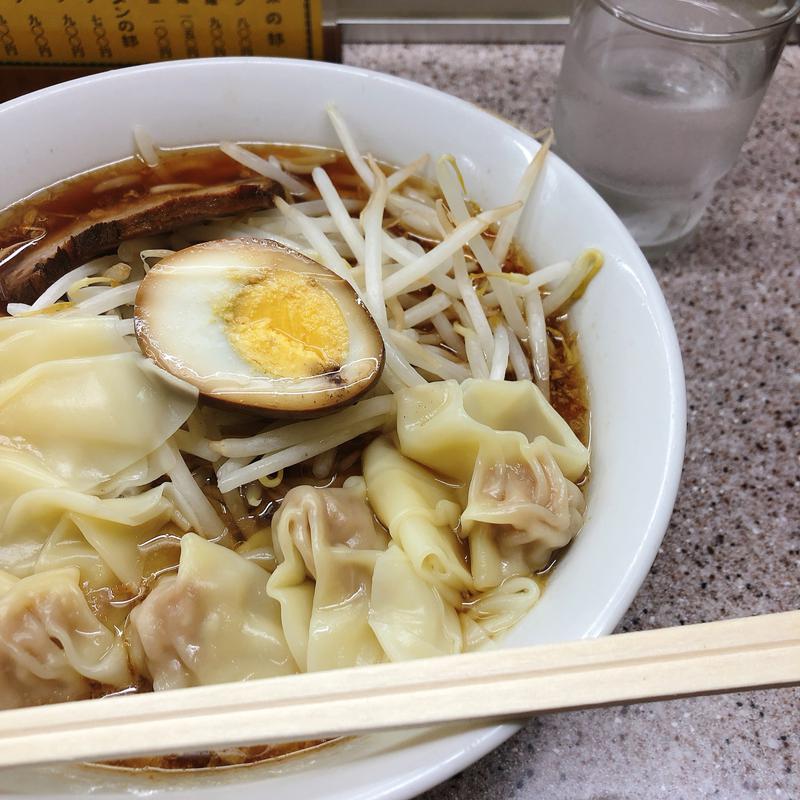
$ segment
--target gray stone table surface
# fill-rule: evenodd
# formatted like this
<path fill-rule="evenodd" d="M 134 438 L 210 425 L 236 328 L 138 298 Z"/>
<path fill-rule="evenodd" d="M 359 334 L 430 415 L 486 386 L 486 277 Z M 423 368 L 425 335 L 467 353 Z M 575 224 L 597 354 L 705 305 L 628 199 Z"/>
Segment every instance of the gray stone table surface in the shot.
<path fill-rule="evenodd" d="M 800 46 L 787 47 L 767 96 L 734 169 L 719 185 L 694 242 L 652 264 L 669 304 L 682 347 L 688 394 L 688 438 L 683 476 L 672 521 L 651 572 L 618 629 L 623 632 L 800 608 L 799 438 L 800 351 Z M 697 798 L 800 798 L 800 690 L 779 690 L 569 713 L 534 719 L 505 744 L 467 770 L 425 795 L 425 800 L 498 800 L 508 798 L 545 798 L 549 800 L 693 800 Z M 550 124 L 561 46 L 355 45 L 344 49 L 345 62 L 402 76 L 459 95 L 534 131 Z"/>

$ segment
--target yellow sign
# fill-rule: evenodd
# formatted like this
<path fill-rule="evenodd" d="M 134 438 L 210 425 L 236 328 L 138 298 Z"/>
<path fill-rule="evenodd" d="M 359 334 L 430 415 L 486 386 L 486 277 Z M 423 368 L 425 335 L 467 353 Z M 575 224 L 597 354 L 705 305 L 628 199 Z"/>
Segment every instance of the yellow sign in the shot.
<path fill-rule="evenodd" d="M 257 55 L 323 58 L 322 0 L 1 0 L 0 5 L 0 63 L 14 64 L 108 66 L 195 57 Z"/>

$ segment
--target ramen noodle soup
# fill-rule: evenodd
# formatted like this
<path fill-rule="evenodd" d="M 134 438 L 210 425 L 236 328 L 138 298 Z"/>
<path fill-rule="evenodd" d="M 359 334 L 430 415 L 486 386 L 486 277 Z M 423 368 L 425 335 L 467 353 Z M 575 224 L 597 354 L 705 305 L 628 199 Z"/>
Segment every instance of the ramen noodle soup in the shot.
<path fill-rule="evenodd" d="M 228 143 L 200 148 L 160 149 L 137 129 L 138 155 L 50 188 L 4 211 L 0 219 L 0 484 L 0 707 L 8 708 L 475 651 L 501 636 L 537 604 L 549 571 L 581 528 L 589 459 L 589 416 L 576 339 L 569 329 L 568 309 L 603 262 L 598 252 L 534 268 L 514 244 L 517 220 L 549 152 L 546 139 L 505 207 L 482 211 L 471 201 L 453 157 L 392 168 L 360 153 L 355 135 L 333 107 L 327 110 L 343 149 Z M 137 766 L 202 767 L 246 762 L 288 752 L 283 745 L 131 762 Z"/>

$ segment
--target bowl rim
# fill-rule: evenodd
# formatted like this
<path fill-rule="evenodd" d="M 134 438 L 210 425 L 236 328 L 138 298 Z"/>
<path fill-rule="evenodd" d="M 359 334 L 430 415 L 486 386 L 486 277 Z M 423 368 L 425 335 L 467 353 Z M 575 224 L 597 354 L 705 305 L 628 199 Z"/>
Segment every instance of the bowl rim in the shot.
<path fill-rule="evenodd" d="M 657 497 L 645 531 L 646 538 L 633 554 L 619 590 L 598 610 L 595 621 L 582 638 L 590 638 L 611 633 L 630 606 L 651 568 L 669 524 L 681 477 L 686 437 L 686 392 L 683 366 L 677 334 L 664 296 L 650 265 L 623 224 L 601 196 L 573 169 L 555 154 L 549 156 L 577 180 L 583 191 L 592 195 L 608 211 L 608 223 L 614 235 L 630 246 L 639 257 L 631 266 L 645 291 L 648 306 L 663 349 L 668 371 L 669 401 L 668 434 Z M 488 115 L 509 128 L 532 153 L 540 145 L 526 130 L 493 111 L 430 86 L 382 72 L 348 65 L 301 59 L 250 56 L 234 56 L 175 60 L 116 68 L 46 87 L 0 104 L 0 115 L 72 90 L 78 86 L 125 80 L 126 76 L 171 71 L 191 71 L 211 65 L 247 68 L 265 64 L 328 74 L 344 74 L 424 93 L 442 104 L 467 113 Z M 470 744 L 446 759 L 404 776 L 364 797 L 386 800 L 407 800 L 441 783 L 474 763 L 511 737 L 524 724 L 515 722 L 475 727 L 458 735 L 470 737 Z M 249 784 L 254 786 L 268 778 L 256 778 L 250 782 L 230 786 L 217 795 L 214 787 L 162 790 L 174 798 L 227 797 L 229 791 L 240 791 Z"/>

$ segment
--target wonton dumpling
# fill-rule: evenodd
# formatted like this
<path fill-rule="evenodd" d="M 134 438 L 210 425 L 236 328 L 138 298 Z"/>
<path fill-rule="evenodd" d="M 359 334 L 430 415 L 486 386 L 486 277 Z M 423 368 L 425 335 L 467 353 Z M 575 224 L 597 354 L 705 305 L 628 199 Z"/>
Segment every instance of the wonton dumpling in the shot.
<path fill-rule="evenodd" d="M 60 478 L 49 471 L 34 454 L 4 446 L 0 446 L 0 536 L 9 510 L 13 504 L 20 496 L 34 489 L 63 487 L 64 483 Z"/>
<path fill-rule="evenodd" d="M 457 503 L 455 490 L 438 480 L 425 468 L 403 456 L 386 437 L 379 437 L 369 444 L 363 454 L 363 467 L 369 501 L 378 518 L 388 529 L 392 537 L 402 548 L 419 574 L 433 586 L 453 605 L 458 604 L 462 592 L 473 590 L 472 577 L 467 567 L 465 554 L 455 533 L 461 508 Z"/>
<path fill-rule="evenodd" d="M 310 671 L 380 662 L 386 659 L 368 622 L 372 575 L 376 559 L 387 548 L 388 536 L 377 528 L 363 494 L 352 488 L 322 489 L 299 485 L 288 492 L 273 520 L 273 529 L 279 564 L 267 583 L 269 595 L 281 603 L 282 621 L 289 645 L 300 669 Z"/>
<path fill-rule="evenodd" d="M 81 580 L 89 590 L 114 586 L 121 582 L 93 546 L 89 544 L 68 514 L 65 514 L 57 524 L 39 552 L 33 570 L 36 573 L 70 566 L 78 568 Z"/>
<path fill-rule="evenodd" d="M 173 514 L 173 506 L 164 496 L 165 484 L 141 494 L 122 498 L 102 499 L 64 488 L 31 490 L 19 497 L 9 510 L 0 534 L 0 567 L 21 577 L 56 565 L 45 557 L 44 563 L 37 563 L 43 552 L 52 557 L 53 547 L 44 547 L 50 537 L 56 535 L 52 545 L 69 541 L 80 544 L 81 537 L 94 550 L 121 582 L 137 583 L 142 576 L 141 555 L 137 547 L 160 531 Z M 84 556 L 91 556 L 80 548 Z"/>
<path fill-rule="evenodd" d="M 5 573 L 0 581 L 0 709 L 86 698 L 91 694 L 93 682 L 119 689 L 131 683 L 128 660 L 121 640 L 96 619 L 78 585 L 79 575 L 76 567 L 50 571 L 17 580 Z"/>
<path fill-rule="evenodd" d="M 501 439 L 484 443 L 480 449 L 469 488 L 468 504 L 461 517 L 463 531 L 470 537 L 471 564 L 477 587 L 483 589 L 498 585 L 508 574 L 528 574 L 546 566 L 555 550 L 568 544 L 581 527 L 584 498 L 579 488 L 564 477 L 545 441 L 539 437 L 533 443 L 520 445 L 518 441 Z"/>
<path fill-rule="evenodd" d="M 18 583 L 20 579 L 8 572 L 0 569 L 0 598 L 11 588 Z"/>
<path fill-rule="evenodd" d="M 150 677 L 155 690 L 161 690 L 289 674 L 297 671 L 281 627 L 279 604 L 268 596 L 266 589 L 268 575 L 262 569 L 226 547 L 212 543 L 191 532 L 181 539 L 181 557 L 177 576 L 163 576 L 149 595 L 129 616 L 129 644 L 133 663 L 140 672 Z"/>
<path fill-rule="evenodd" d="M 538 388 L 531 381 L 502 381 L 469 379 L 460 384 L 454 380 L 434 382 L 402 390 L 397 395 L 397 428 L 401 453 L 447 476 L 465 482 L 470 479 L 480 446 L 484 443 L 499 438 L 524 442 L 544 438 L 563 473 L 572 481 L 579 479 L 588 465 L 588 451 L 577 438 L 567 423 L 552 407 Z"/>
<path fill-rule="evenodd" d="M 42 317 L 13 317 L 0 319 L 0 381 L 5 381 L 38 364 L 62 359 L 81 358 L 129 352 L 133 349 L 119 332 L 119 321 L 112 317 L 100 317 L 50 319 Z"/>
<path fill-rule="evenodd" d="M 370 623 L 383 649 L 391 661 L 456 654 L 462 651 L 462 635 L 457 610 L 429 583 L 421 577 L 401 548 L 393 543 L 387 551 L 378 557 L 373 575 Z"/>
<path fill-rule="evenodd" d="M 75 490 L 89 491 L 155 450 L 183 424 L 196 405 L 197 390 L 169 376 L 139 354 L 131 353 L 51 361 L 34 366 L 0 385 L 0 439 L 13 447 L 37 453 L 49 469 Z"/>
<path fill-rule="evenodd" d="M 460 618 L 464 642 L 464 651 L 475 650 L 485 646 L 494 638 L 512 627 L 533 608 L 540 596 L 539 587 L 533 578 L 520 576 L 507 579 L 491 590 L 484 592 L 478 597 L 467 604 Z"/>
<path fill-rule="evenodd" d="M 144 486 L 149 485 L 166 473 L 174 466 L 175 460 L 168 447 L 163 446 L 152 453 L 133 463 L 96 487 L 92 493 L 102 497 L 117 497 L 129 494 L 134 494 Z"/>
<path fill-rule="evenodd" d="M 269 573 L 275 572 L 277 561 L 271 528 L 267 527 L 257 531 L 249 538 L 236 547 L 236 552 L 246 559 L 256 564 Z"/>

